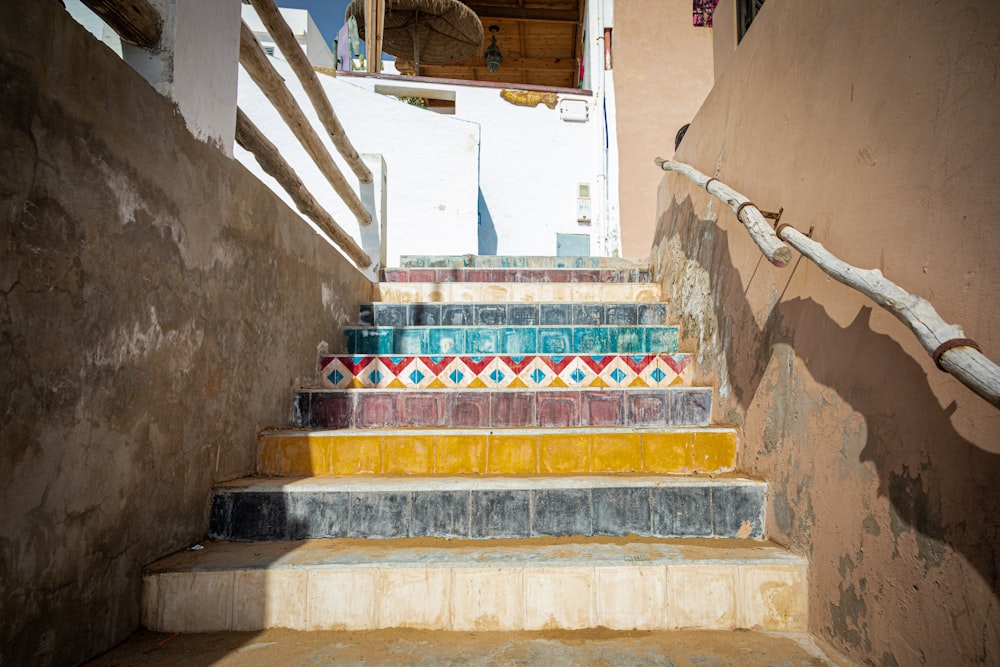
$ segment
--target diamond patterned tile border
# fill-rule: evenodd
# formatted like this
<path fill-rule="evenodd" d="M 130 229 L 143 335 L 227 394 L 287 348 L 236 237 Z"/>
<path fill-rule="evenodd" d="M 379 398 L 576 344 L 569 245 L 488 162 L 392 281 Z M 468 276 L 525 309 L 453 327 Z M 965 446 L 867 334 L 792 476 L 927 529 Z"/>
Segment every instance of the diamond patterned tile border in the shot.
<path fill-rule="evenodd" d="M 334 389 L 405 388 L 411 389 L 468 388 L 508 389 L 531 388 L 605 388 L 691 386 L 694 370 L 693 356 L 688 354 L 665 354 L 661 355 L 536 355 L 502 356 L 346 355 L 323 356 L 321 375 L 324 387 Z"/>

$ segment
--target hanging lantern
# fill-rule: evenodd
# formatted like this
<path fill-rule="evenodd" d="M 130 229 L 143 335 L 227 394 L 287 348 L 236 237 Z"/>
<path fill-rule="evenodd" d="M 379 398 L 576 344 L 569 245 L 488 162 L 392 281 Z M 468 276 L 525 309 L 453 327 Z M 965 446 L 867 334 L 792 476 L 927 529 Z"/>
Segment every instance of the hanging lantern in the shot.
<path fill-rule="evenodd" d="M 490 73 L 496 73 L 498 70 L 503 58 L 502 54 L 497 44 L 495 34 L 491 35 L 491 43 L 484 53 L 485 61 L 488 69 Z M 499 32 L 499 26 L 490 26 L 489 31 L 493 34 Z"/>

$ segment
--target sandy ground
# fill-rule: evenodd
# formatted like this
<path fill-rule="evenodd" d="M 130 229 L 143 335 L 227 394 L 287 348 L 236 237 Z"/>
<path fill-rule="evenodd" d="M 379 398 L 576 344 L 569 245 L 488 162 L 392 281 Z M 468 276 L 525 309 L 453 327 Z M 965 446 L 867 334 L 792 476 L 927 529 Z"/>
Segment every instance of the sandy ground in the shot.
<path fill-rule="evenodd" d="M 598 630 L 527 633 L 459 633 L 400 630 L 369 632 L 305 632 L 286 630 L 269 630 L 251 633 L 165 634 L 140 631 L 110 652 L 86 664 L 90 667 L 209 667 L 270 667 L 275 666 L 320 667 L 325 665 L 390 666 L 457 666 L 542 665 L 552 667 L 585 665 L 589 666 L 752 667 L 798 667 L 829 666 L 845 667 L 850 664 L 828 652 L 824 653 L 808 635 L 781 635 L 742 631 L 617 632 Z"/>

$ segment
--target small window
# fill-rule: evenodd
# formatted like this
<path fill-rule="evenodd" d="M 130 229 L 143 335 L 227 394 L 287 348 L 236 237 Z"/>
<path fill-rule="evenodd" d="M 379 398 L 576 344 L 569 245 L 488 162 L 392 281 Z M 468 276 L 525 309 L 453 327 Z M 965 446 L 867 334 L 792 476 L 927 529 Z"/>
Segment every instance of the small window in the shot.
<path fill-rule="evenodd" d="M 263 47 L 265 52 L 267 56 L 274 56 L 275 50 L 275 46 L 271 45 L 272 46 L 265 46 Z"/>
<path fill-rule="evenodd" d="M 741 41 L 754 19 L 761 9 L 765 0 L 737 0 L 737 44 Z"/>

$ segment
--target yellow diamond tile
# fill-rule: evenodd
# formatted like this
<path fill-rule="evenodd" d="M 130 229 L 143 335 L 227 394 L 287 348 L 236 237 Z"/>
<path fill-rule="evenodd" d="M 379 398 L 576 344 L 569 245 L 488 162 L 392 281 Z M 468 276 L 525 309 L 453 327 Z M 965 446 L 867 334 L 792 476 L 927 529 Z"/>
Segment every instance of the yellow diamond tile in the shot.
<path fill-rule="evenodd" d="M 694 437 L 694 466 L 697 472 L 722 472 L 734 469 L 736 456 L 736 431 L 716 431 L 714 432 L 697 432 Z"/>
<path fill-rule="evenodd" d="M 481 474 L 486 472 L 486 435 L 467 435 L 435 436 L 436 458 L 435 472 L 439 473 L 452 474 Z"/>
<path fill-rule="evenodd" d="M 581 473 L 590 471 L 590 436 L 582 433 L 543 433 L 540 442 L 540 473 Z"/>
<path fill-rule="evenodd" d="M 488 473 L 495 474 L 538 473 L 537 453 L 538 437 L 534 435 L 491 435 L 489 439 L 488 456 Z"/>
<path fill-rule="evenodd" d="M 331 457 L 331 472 L 335 475 L 375 474 L 381 471 L 381 436 L 373 435 L 351 435 L 332 438 Z"/>
<path fill-rule="evenodd" d="M 593 472 L 636 472 L 641 470 L 641 436 L 636 433 L 628 433 L 612 434 L 594 434 L 592 441 L 592 455 L 591 468 Z"/>
<path fill-rule="evenodd" d="M 330 445 L 329 439 L 321 436 L 279 436 L 263 438 L 263 445 L 259 460 L 259 469 L 261 473 L 273 475 L 320 475 L 329 474 L 330 458 L 329 459 Z"/>
<path fill-rule="evenodd" d="M 416 435 L 392 436 L 384 437 L 383 474 L 429 474 L 434 472 L 434 437 L 429 435 L 425 436 Z"/>
<path fill-rule="evenodd" d="M 689 432 L 666 432 L 662 433 L 642 433 L 643 458 L 643 471 L 655 473 L 688 472 L 692 470 L 692 447 L 693 435 Z"/>

